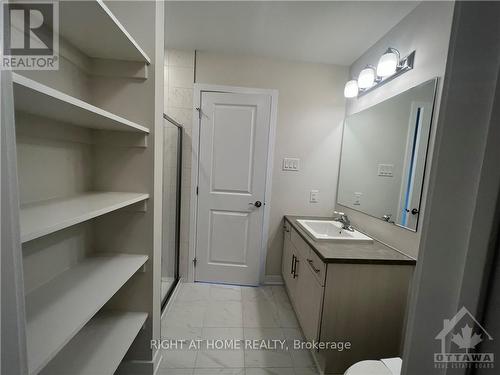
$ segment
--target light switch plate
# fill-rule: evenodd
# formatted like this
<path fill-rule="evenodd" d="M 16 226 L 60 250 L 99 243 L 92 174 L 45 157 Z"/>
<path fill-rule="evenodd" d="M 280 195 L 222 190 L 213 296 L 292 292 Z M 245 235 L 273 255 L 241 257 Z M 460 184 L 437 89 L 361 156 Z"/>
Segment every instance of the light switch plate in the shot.
<path fill-rule="evenodd" d="M 296 158 L 285 158 L 283 159 L 282 170 L 285 171 L 299 171 L 300 167 L 300 159 Z"/>
<path fill-rule="evenodd" d="M 318 203 L 319 201 L 319 190 L 311 190 L 310 193 L 310 203 Z"/>
<path fill-rule="evenodd" d="M 394 176 L 393 172 L 394 168 L 394 165 L 392 164 L 379 164 L 378 167 L 378 176 L 385 177 L 392 177 Z"/>
<path fill-rule="evenodd" d="M 353 205 L 358 206 L 362 205 L 361 204 L 361 200 L 363 193 L 361 192 L 354 192 L 354 196 Z"/>

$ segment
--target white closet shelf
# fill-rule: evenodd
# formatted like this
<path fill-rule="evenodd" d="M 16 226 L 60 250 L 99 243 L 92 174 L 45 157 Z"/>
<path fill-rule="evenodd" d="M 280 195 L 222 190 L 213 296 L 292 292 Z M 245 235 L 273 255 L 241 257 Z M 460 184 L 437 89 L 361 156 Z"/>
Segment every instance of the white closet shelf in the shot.
<path fill-rule="evenodd" d="M 99 313 L 93 318 L 85 326 L 59 353 L 42 371 L 41 375 L 113 375 L 147 318 L 148 314 L 139 312 L 126 312 L 108 311 Z"/>
<path fill-rule="evenodd" d="M 75 2 L 67 1 L 63 1 L 59 2 L 60 12 L 60 19 L 59 32 L 62 37 L 73 45 L 86 55 L 92 58 L 96 58 L 143 62 L 150 65 L 151 60 L 107 6 L 100 0 L 92 0 L 90 1 L 79 1 Z"/>
<path fill-rule="evenodd" d="M 77 196 L 59 199 L 54 199 L 22 205 L 20 211 L 21 240 L 23 243 L 94 218 L 130 205 L 147 200 L 149 196 L 148 194 L 120 192 L 92 192 L 82 194 Z"/>
<path fill-rule="evenodd" d="M 146 255 L 106 254 L 107 255 L 90 257 L 63 272 L 50 281 L 31 292 L 26 297 L 27 339 L 28 364 L 29 374 L 37 374 L 84 326 L 102 307 L 144 264 L 149 259 Z M 98 346 L 98 341 L 94 341 L 94 346 Z M 112 349 L 112 345 L 107 349 Z"/>
<path fill-rule="evenodd" d="M 16 111 L 24 112 L 78 126 L 102 130 L 109 130 L 135 132 L 149 134 L 149 129 L 126 119 L 104 110 L 71 96 L 16 73 L 13 73 L 14 91 L 14 102 Z"/>

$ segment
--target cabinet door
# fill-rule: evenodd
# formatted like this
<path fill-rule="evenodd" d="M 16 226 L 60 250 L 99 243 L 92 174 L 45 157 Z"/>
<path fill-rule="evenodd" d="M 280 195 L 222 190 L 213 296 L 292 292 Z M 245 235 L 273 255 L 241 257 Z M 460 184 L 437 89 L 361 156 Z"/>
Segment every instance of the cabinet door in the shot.
<path fill-rule="evenodd" d="M 318 282 L 310 266 L 307 264 L 301 264 L 301 269 L 297 279 L 298 280 L 296 290 L 295 299 L 295 303 L 300 324 L 307 340 L 318 340 L 324 288 Z"/>
<path fill-rule="evenodd" d="M 297 280 L 295 276 L 297 271 L 298 266 L 295 255 L 295 250 L 290 240 L 289 236 L 285 233 L 283 253 L 282 262 L 282 274 L 285 284 L 287 288 L 290 299 L 294 302 Z"/>

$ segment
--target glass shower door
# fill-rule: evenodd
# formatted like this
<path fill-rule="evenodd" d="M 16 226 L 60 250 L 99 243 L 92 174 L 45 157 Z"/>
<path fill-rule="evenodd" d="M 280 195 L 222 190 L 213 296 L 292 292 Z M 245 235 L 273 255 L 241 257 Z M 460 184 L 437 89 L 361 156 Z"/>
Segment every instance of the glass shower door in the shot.
<path fill-rule="evenodd" d="M 163 218 L 162 243 L 161 266 L 161 301 L 162 309 L 166 304 L 179 279 L 179 260 L 180 228 L 180 203 L 182 163 L 182 142 L 183 130 L 182 126 L 166 115 L 164 115 L 164 135 L 163 184 L 163 210 L 162 214 Z"/>

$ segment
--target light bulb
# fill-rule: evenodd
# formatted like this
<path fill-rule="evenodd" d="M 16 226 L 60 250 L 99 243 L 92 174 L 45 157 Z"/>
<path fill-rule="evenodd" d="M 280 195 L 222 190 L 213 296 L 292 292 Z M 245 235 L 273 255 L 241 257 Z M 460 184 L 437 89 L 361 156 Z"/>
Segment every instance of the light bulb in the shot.
<path fill-rule="evenodd" d="M 349 80 L 345 85 L 344 92 L 344 96 L 347 98 L 353 98 L 357 96 L 359 91 L 358 84 L 359 83 L 355 80 Z"/>
<path fill-rule="evenodd" d="M 381 77 L 385 77 L 393 75 L 396 71 L 399 63 L 399 54 L 395 51 L 397 50 L 389 49 L 380 58 L 377 67 L 377 75 Z"/>
<path fill-rule="evenodd" d="M 375 70 L 371 67 L 365 67 L 360 73 L 358 79 L 358 85 L 360 89 L 367 89 L 373 86 L 375 82 Z"/>

